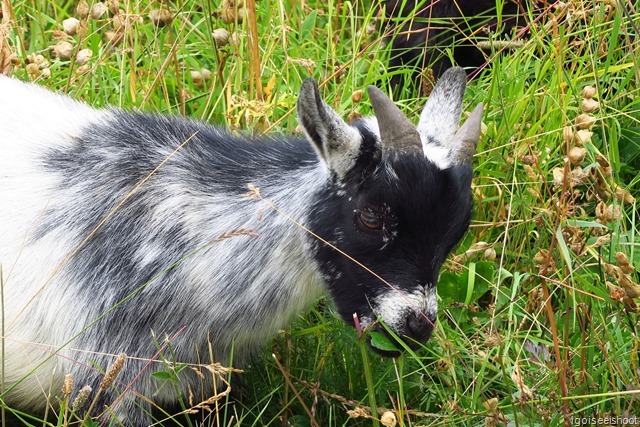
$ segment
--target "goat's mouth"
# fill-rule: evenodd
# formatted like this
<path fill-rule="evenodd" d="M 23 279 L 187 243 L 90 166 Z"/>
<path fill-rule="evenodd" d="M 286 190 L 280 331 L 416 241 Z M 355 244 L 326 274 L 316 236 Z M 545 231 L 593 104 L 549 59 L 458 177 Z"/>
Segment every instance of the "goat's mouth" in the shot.
<path fill-rule="evenodd" d="M 406 350 L 418 350 L 428 341 L 432 334 L 434 327 L 435 320 L 428 319 L 423 314 L 422 317 L 412 316 L 408 316 L 406 321 L 400 331 L 393 329 L 377 320 L 372 323 L 368 317 L 363 317 L 364 331 L 360 329 L 360 325 L 356 324 L 359 333 L 365 333 L 367 343 L 374 352 L 384 357 L 398 357 Z"/>

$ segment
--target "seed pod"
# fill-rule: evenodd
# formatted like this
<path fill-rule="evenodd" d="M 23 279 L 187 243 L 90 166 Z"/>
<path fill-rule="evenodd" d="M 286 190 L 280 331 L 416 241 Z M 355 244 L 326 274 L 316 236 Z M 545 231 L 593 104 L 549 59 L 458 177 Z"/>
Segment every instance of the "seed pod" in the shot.
<path fill-rule="evenodd" d="M 117 0 L 107 0 L 107 4 L 108 8 L 110 14 L 114 16 L 118 15 L 120 12 L 119 1 Z"/>
<path fill-rule="evenodd" d="M 574 138 L 574 132 L 572 127 L 570 126 L 565 126 L 563 129 L 563 140 L 568 144 L 572 143 Z"/>
<path fill-rule="evenodd" d="M 108 11 L 108 8 L 104 3 L 100 2 L 95 2 L 91 8 L 90 14 L 91 18 L 96 20 L 101 19 L 104 14 Z"/>
<path fill-rule="evenodd" d="M 73 17 L 66 19 L 62 22 L 63 28 L 65 33 L 71 36 L 75 35 L 77 33 L 77 29 L 78 25 L 81 22 L 76 18 Z"/>
<path fill-rule="evenodd" d="M 593 86 L 587 85 L 582 90 L 581 94 L 583 98 L 589 99 L 593 98 L 596 94 L 596 90 Z"/>
<path fill-rule="evenodd" d="M 40 69 L 37 64 L 33 63 L 30 63 L 26 65 L 26 70 L 28 74 L 32 76 L 36 76 L 40 74 Z"/>
<path fill-rule="evenodd" d="M 90 11 L 88 3 L 86 0 L 80 0 L 76 8 L 76 10 L 77 14 L 80 19 L 86 19 L 89 15 L 89 11 Z"/>
<path fill-rule="evenodd" d="M 590 113 L 596 111 L 599 107 L 599 103 L 597 100 L 590 98 L 583 98 L 581 106 L 582 106 L 582 110 L 586 113 Z"/>
<path fill-rule="evenodd" d="M 380 423 L 384 426 L 387 427 L 395 427 L 397 423 L 396 417 L 393 412 L 389 411 L 385 411 L 382 415 L 380 419 Z"/>
<path fill-rule="evenodd" d="M 628 190 L 618 187 L 615 191 L 615 196 L 619 203 L 629 204 L 633 204 L 635 201 L 635 199 Z"/>
<path fill-rule="evenodd" d="M 76 32 L 77 36 L 83 39 L 87 36 L 89 32 L 89 28 L 88 24 L 86 20 L 82 20 L 78 25 L 76 29 Z"/>
<path fill-rule="evenodd" d="M 533 258 L 534 263 L 538 266 L 545 266 L 548 261 L 550 257 L 550 255 L 549 251 L 545 249 L 542 249 L 536 253 Z"/>
<path fill-rule="evenodd" d="M 353 92 L 351 96 L 351 101 L 354 103 L 360 103 L 362 99 L 363 95 L 362 90 L 357 90 Z"/>
<path fill-rule="evenodd" d="M 624 275 L 619 282 L 620 286 L 624 289 L 626 293 L 629 298 L 636 298 L 640 297 L 640 286 L 632 281 L 628 275 Z"/>
<path fill-rule="evenodd" d="M 211 74 L 212 74 L 210 70 L 206 68 L 202 68 L 201 67 L 200 72 L 204 81 L 209 81 L 211 78 Z"/>
<path fill-rule="evenodd" d="M 194 83 L 196 87 L 203 87 L 203 78 L 202 74 L 198 71 L 193 69 L 190 73 L 191 79 L 193 83 Z"/>
<path fill-rule="evenodd" d="M 77 67 L 75 71 L 76 75 L 84 75 L 91 71 L 91 66 L 87 63 L 88 64 L 79 65 L 81 66 Z"/>
<path fill-rule="evenodd" d="M 627 254 L 625 254 L 621 252 L 617 252 L 615 255 L 616 261 L 618 265 L 624 274 L 631 274 L 635 269 L 630 263 L 626 255 Z"/>
<path fill-rule="evenodd" d="M 575 133 L 575 142 L 580 145 L 583 145 L 589 142 L 590 142 L 593 132 L 583 129 L 579 130 Z"/>
<path fill-rule="evenodd" d="M 58 43 L 54 48 L 54 52 L 57 57 L 62 61 L 66 61 L 70 60 L 73 54 L 74 48 L 72 44 L 63 40 L 62 42 Z"/>
<path fill-rule="evenodd" d="M 149 15 L 148 15 L 152 23 L 157 27 L 164 27 L 169 25 L 173 20 L 174 14 L 171 10 L 167 9 L 155 9 L 150 11 Z"/>
<path fill-rule="evenodd" d="M 610 292 L 610 298 L 615 301 L 620 302 L 622 302 L 623 298 L 627 295 L 626 294 L 625 290 L 620 287 L 615 285 L 608 281 L 605 282 Z"/>
<path fill-rule="evenodd" d="M 488 261 L 493 262 L 496 260 L 497 256 L 495 249 L 491 248 L 489 248 L 485 250 L 483 254 L 483 259 Z"/>
<path fill-rule="evenodd" d="M 104 35 L 106 39 L 110 44 L 114 46 L 117 45 L 123 40 L 124 36 L 124 32 L 122 31 L 105 31 Z"/>
<path fill-rule="evenodd" d="M 595 117 L 585 113 L 578 115 L 575 120 L 575 124 L 578 129 L 589 129 L 595 122 L 596 121 Z"/>
<path fill-rule="evenodd" d="M 212 35 L 213 39 L 215 43 L 216 47 L 221 47 L 225 46 L 229 44 L 229 37 L 230 35 L 227 29 L 223 28 L 218 28 L 213 30 Z"/>
<path fill-rule="evenodd" d="M 81 50 L 76 54 L 76 63 L 80 66 L 87 64 L 92 56 L 92 52 L 91 49 L 86 48 Z"/>
<path fill-rule="evenodd" d="M 568 158 L 572 165 L 578 165 L 582 163 L 583 162 L 586 155 L 587 150 L 585 148 L 581 147 L 572 147 L 567 155 Z"/>

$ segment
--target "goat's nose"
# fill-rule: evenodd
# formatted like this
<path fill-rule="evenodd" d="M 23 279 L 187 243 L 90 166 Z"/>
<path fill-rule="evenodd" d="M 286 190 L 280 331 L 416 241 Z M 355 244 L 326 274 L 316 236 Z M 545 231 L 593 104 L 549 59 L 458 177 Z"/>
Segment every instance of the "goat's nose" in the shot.
<path fill-rule="evenodd" d="M 422 312 L 414 312 L 409 314 L 406 320 L 405 331 L 405 335 L 412 340 L 422 343 L 427 342 L 432 334 L 435 323 L 435 318 L 432 319 L 431 317 Z"/>

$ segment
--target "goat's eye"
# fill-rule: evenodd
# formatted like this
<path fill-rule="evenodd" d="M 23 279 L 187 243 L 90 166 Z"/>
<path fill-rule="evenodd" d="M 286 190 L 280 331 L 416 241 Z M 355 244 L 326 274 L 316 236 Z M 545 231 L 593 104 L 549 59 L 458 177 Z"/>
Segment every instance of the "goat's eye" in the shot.
<path fill-rule="evenodd" d="M 367 229 L 374 230 L 378 230 L 382 229 L 383 223 L 382 218 L 375 214 L 371 212 L 367 211 L 361 211 L 357 213 L 358 224 Z"/>

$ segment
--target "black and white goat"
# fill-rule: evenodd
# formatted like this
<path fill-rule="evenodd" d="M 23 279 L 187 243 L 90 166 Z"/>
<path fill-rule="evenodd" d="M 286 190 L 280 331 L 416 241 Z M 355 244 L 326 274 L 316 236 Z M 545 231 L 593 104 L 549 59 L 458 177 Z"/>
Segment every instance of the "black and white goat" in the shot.
<path fill-rule="evenodd" d="M 228 363 L 232 347 L 236 364 L 243 361 L 327 289 L 342 317 L 350 323 L 355 313 L 365 328 L 381 319 L 411 346 L 428 340 L 436 320 L 436 282 L 441 264 L 468 227 L 471 213 L 472 157 L 479 134 L 483 106 L 479 105 L 462 127 L 458 128 L 466 82 L 465 72 L 458 68 L 446 72 L 427 102 L 416 129 L 387 96 L 373 86 L 368 89 L 376 116 L 347 124 L 321 99 L 316 82 L 309 78 L 301 86 L 297 114 L 308 140 L 277 138 L 255 139 L 235 136 L 220 129 L 185 119 L 109 109 L 99 110 L 36 86 L 0 76 L 0 257 L 4 300 L 4 403 L 34 411 L 44 409 L 43 390 L 59 391 L 65 374 L 72 373 L 76 384 L 97 387 L 101 377 L 96 366 L 106 367 L 114 360 L 108 355 L 122 352 L 141 359 L 129 359 L 118 379 L 123 398 L 105 392 L 99 400 L 128 425 L 143 426 L 150 419 L 136 405 L 148 407 L 138 394 L 166 406 L 177 399 L 170 387 L 159 388 L 142 359 L 152 359 L 158 348 L 152 337 L 172 337 L 173 356 L 182 363 L 209 361 L 209 343 L 218 362 Z M 181 373 L 180 391 L 185 394 L 202 386 L 198 377 L 187 369 Z M 320 241 L 288 218 L 268 207 L 275 205 L 326 241 Z M 249 234 L 211 242 L 213 238 L 238 229 L 252 230 Z M 262 194 L 262 202 L 245 196 L 250 183 Z"/>

